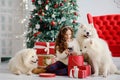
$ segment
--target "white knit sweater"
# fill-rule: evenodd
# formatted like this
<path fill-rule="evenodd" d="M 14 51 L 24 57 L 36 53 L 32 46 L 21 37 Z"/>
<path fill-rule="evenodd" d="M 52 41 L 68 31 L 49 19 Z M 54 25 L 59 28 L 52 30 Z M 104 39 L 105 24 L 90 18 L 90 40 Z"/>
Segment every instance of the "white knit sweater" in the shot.
<path fill-rule="evenodd" d="M 58 61 L 60 61 L 67 65 L 68 65 L 68 56 L 65 52 L 64 50 L 63 53 L 60 53 L 60 52 L 56 50 L 56 54 Z M 79 55 L 81 55 L 80 50 L 80 49 L 79 45 L 76 39 L 73 39 L 72 41 L 68 43 L 68 46 L 72 46 L 73 47 L 73 51 L 77 53 Z"/>

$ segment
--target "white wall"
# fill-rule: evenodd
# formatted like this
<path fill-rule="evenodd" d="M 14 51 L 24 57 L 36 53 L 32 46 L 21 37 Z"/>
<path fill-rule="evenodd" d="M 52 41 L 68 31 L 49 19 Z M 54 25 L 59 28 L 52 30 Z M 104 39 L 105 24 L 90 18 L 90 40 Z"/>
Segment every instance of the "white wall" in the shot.
<path fill-rule="evenodd" d="M 77 0 L 78 3 L 80 16 L 79 21 L 82 23 L 87 23 L 87 19 L 86 15 L 87 13 L 91 13 L 93 15 L 99 15 L 108 14 L 112 14 L 116 13 L 120 14 L 120 0 Z"/>

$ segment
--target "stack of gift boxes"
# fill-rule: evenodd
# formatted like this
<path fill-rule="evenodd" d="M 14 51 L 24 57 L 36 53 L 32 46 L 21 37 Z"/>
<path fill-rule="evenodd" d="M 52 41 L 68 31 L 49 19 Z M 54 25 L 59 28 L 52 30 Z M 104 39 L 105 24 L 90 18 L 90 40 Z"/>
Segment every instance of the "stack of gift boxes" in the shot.
<path fill-rule="evenodd" d="M 55 42 L 36 42 L 34 48 L 37 50 L 38 60 L 39 58 L 38 62 L 38 66 L 41 67 L 45 67 L 55 62 L 56 60 L 55 59 L 55 55 L 54 57 L 55 53 L 55 47 L 54 49 L 55 45 Z M 86 77 L 91 75 L 91 66 L 89 65 L 84 65 L 84 59 L 82 55 L 78 56 L 71 56 L 73 55 L 69 56 L 68 63 L 68 75 L 69 77 L 78 78 L 86 78 Z"/>
<path fill-rule="evenodd" d="M 55 62 L 55 58 L 54 53 L 55 55 L 55 49 L 54 51 L 55 47 L 54 49 L 55 45 L 55 42 L 36 42 L 34 46 L 34 48 L 38 51 L 36 52 L 38 56 L 38 66 L 41 67 L 45 67 Z"/>
<path fill-rule="evenodd" d="M 69 56 L 68 63 L 68 76 L 74 78 L 86 78 L 86 77 L 91 75 L 91 66 L 89 65 L 84 65 L 84 60 L 82 55 L 78 56 Z"/>

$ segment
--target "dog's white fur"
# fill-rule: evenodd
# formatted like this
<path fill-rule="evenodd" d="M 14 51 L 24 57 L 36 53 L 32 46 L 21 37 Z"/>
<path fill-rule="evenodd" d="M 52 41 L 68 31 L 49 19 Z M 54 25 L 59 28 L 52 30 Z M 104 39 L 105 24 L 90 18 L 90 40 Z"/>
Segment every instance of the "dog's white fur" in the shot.
<path fill-rule="evenodd" d="M 98 38 L 98 35 L 96 30 L 92 24 L 88 24 L 84 25 L 86 24 L 81 24 L 81 25 L 78 29 L 77 33 L 76 34 L 76 38 L 79 43 L 80 47 L 81 46 L 83 41 L 85 40 L 83 39 L 92 38 Z"/>
<path fill-rule="evenodd" d="M 83 41 L 88 38 L 99 38 L 99 37 L 96 30 L 93 25 L 94 24 L 81 24 L 81 25 L 78 29 L 76 36 L 76 40 L 78 41 L 80 48 L 81 48 Z M 85 53 L 83 54 L 84 58 L 84 61 L 91 65 L 92 71 L 93 74 L 94 72 L 94 70 L 92 62 L 89 57 L 87 53 Z"/>
<path fill-rule="evenodd" d="M 120 74 L 120 70 L 119 72 L 112 60 L 111 51 L 109 49 L 108 45 L 103 39 L 99 38 L 90 38 L 92 39 L 89 38 L 87 39 L 85 39 L 82 44 L 82 51 L 83 53 L 87 53 L 92 61 L 93 65 L 93 66 L 95 70 L 94 76 L 98 76 L 99 74 L 103 74 L 104 78 L 105 77 L 109 74 L 114 73 Z"/>
<path fill-rule="evenodd" d="M 10 71 L 15 74 L 19 75 L 20 74 L 25 74 L 30 75 L 33 73 L 31 71 L 35 68 L 37 67 L 38 58 L 36 54 L 36 50 L 32 49 L 24 49 L 15 54 L 15 56 L 11 58 L 8 64 L 9 66 Z"/>

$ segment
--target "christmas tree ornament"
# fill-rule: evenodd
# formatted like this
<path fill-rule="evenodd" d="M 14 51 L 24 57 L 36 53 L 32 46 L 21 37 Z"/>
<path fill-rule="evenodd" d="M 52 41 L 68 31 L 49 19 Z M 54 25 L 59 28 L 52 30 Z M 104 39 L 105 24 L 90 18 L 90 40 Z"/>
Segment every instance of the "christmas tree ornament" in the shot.
<path fill-rule="evenodd" d="M 64 2 L 67 2 L 67 0 L 64 0 Z"/>
<path fill-rule="evenodd" d="M 74 15 L 78 16 L 78 13 L 76 12 L 74 12 Z"/>
<path fill-rule="evenodd" d="M 52 18 L 55 18 L 55 16 L 56 15 L 52 14 Z"/>
<path fill-rule="evenodd" d="M 73 23 L 76 23 L 76 20 L 73 20 Z"/>
<path fill-rule="evenodd" d="M 53 21 L 52 20 L 50 24 L 53 26 L 57 25 L 55 24 L 57 23 Z"/>
<path fill-rule="evenodd" d="M 45 8 L 45 10 L 48 10 L 48 5 L 46 5 Z"/>
<path fill-rule="evenodd" d="M 46 4 L 50 3 L 49 2 L 49 0 L 46 0 Z"/>
<path fill-rule="evenodd" d="M 66 21 L 66 18 L 64 17 L 62 17 L 61 21 Z"/>
<path fill-rule="evenodd" d="M 40 4 L 42 4 L 41 0 L 38 0 L 38 4 L 42 5 Z"/>
<path fill-rule="evenodd" d="M 34 1 L 36 0 L 32 0 L 32 3 L 36 2 Z"/>
<path fill-rule="evenodd" d="M 61 3 L 60 2 L 60 6 L 63 6 L 65 4 Z"/>
<path fill-rule="evenodd" d="M 35 15 L 38 15 L 38 13 L 35 13 Z"/>
<path fill-rule="evenodd" d="M 36 29 L 39 29 L 40 27 L 40 25 L 38 24 L 36 24 Z"/>
<path fill-rule="evenodd" d="M 41 15 L 44 16 L 45 14 L 46 13 L 42 12 Z"/>
<path fill-rule="evenodd" d="M 60 5 L 56 4 L 55 3 L 54 8 L 58 8 L 58 6 Z"/>

